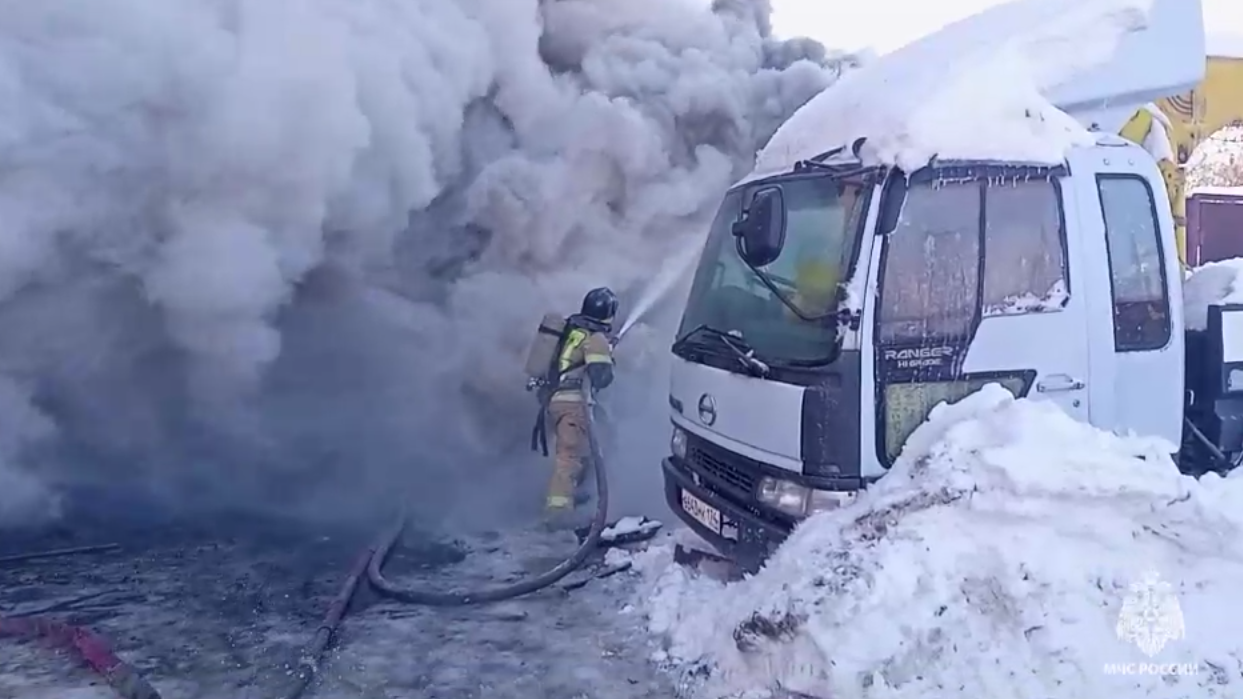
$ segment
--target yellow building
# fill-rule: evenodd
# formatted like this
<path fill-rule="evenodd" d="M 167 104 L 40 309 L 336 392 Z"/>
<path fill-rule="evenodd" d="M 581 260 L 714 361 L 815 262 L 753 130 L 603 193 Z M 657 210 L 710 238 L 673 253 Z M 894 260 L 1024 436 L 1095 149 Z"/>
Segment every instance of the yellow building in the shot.
<path fill-rule="evenodd" d="M 1210 55 L 1207 59 L 1205 80 L 1190 93 L 1160 100 L 1156 105 L 1169 122 L 1165 129 L 1177 159 L 1177 163 L 1164 160 L 1159 163 L 1166 180 L 1168 192 L 1175 220 L 1180 260 L 1186 263 L 1185 177 L 1182 170 L 1199 144 L 1222 128 L 1235 125 L 1243 126 L 1243 56 L 1229 55 L 1224 51 L 1213 51 L 1210 45 Z M 1121 130 L 1121 135 L 1138 144 L 1143 144 L 1154 124 L 1154 117 L 1148 110 L 1140 110 Z"/>

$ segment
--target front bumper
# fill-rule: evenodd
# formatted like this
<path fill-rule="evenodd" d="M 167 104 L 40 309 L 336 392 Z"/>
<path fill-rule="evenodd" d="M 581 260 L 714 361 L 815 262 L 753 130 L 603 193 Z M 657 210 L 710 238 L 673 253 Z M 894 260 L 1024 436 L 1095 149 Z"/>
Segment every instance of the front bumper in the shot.
<path fill-rule="evenodd" d="M 694 531 L 725 555 L 747 569 L 756 569 L 789 535 L 793 527 L 793 521 L 783 524 L 767 520 L 723 497 L 714 490 L 702 485 L 702 476 L 699 480 L 690 470 L 682 467 L 668 456 L 662 461 L 666 501 L 671 510 Z M 687 512 L 683 502 L 683 491 L 719 512 L 720 530 L 714 530 Z"/>

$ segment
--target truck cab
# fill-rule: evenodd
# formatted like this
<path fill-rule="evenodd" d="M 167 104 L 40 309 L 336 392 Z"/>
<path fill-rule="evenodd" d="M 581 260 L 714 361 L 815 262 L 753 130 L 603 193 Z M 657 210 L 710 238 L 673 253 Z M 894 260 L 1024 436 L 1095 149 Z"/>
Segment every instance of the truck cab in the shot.
<path fill-rule="evenodd" d="M 938 402 L 958 400 L 992 382 L 1023 398 L 1052 401 L 1072 417 L 1105 430 L 1163 438 L 1185 473 L 1234 468 L 1243 454 L 1243 306 L 1211 305 L 1204 326 L 1186 327 L 1178 236 L 1164 176 L 1152 151 L 1116 134 L 1130 116 L 1159 98 L 1186 93 L 1204 79 L 1203 17 L 1198 0 L 1155 0 L 1144 28 L 1124 36 L 1113 62 L 1054 88 L 1047 98 L 1089 129 L 1059 156 L 1038 163 L 1014 159 L 880 158 L 868 146 L 869 130 L 884 120 L 858 117 L 868 106 L 864 81 L 871 75 L 882 103 L 937 83 L 937 57 L 986 36 L 983 45 L 1023 46 L 1028 25 L 1044 17 L 1036 2 L 1024 0 L 990 10 L 883 58 L 850 85 L 815 98 L 829 111 L 796 113 L 761 153 L 756 171 L 727 191 L 709 231 L 674 343 L 669 400 L 673 438 L 663 466 L 667 504 L 698 534 L 746 568 L 754 568 L 807 516 L 841 507 L 889 471 L 908 437 Z M 922 73 L 923 82 L 899 86 L 903 77 Z"/>
<path fill-rule="evenodd" d="M 663 463 L 668 504 L 702 536 L 740 560 L 759 560 L 805 516 L 838 507 L 889 470 L 906 439 L 937 402 L 958 400 L 988 383 L 999 383 L 1017 396 L 1055 401 L 1067 414 L 1100 427 L 1183 441 L 1184 347 L 1180 267 L 1161 172 L 1148 152 L 1115 135 L 1100 134 L 1095 147 L 1074 150 L 1062 165 L 982 162 L 934 162 L 914 172 L 865 165 L 847 154 L 800 165 L 794 171 L 743 183 L 725 195 L 695 275 L 678 337 L 669 399 L 673 429 L 670 455 Z M 800 307 L 799 266 L 815 265 L 841 281 L 836 300 Z"/>

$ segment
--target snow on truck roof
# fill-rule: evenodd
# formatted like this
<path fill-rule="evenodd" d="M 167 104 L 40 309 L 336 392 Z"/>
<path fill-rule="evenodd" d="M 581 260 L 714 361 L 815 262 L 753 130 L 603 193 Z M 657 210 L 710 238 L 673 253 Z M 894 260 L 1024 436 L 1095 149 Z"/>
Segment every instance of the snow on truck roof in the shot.
<path fill-rule="evenodd" d="M 790 170 L 794 164 L 866 137 L 861 156 L 867 161 L 917 170 L 933 158 L 1051 163 L 1062 162 L 1069 147 L 1092 144 L 1096 138 L 1074 117 L 1107 109 L 1138 108 L 1157 99 L 1190 90 L 1205 77 L 1205 41 L 1201 0 L 1016 0 L 969 17 L 853 71 L 808 102 L 776 131 L 744 182 Z"/>

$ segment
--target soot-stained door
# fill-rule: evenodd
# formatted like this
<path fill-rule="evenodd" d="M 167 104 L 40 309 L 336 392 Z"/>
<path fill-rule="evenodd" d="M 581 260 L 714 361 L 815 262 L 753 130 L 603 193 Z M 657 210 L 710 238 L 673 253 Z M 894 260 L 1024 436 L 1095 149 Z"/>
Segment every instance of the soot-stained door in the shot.
<path fill-rule="evenodd" d="M 989 383 L 999 383 L 1016 395 L 1052 400 L 1077 419 L 1088 420 L 1086 316 L 1082 300 L 1074 294 L 1065 230 L 1062 194 L 1056 169 L 961 168 L 926 171 L 911 178 L 895 227 L 884 236 L 873 340 L 875 345 L 877 454 L 883 464 L 891 465 L 908 436 L 938 402 L 958 400 Z"/>

